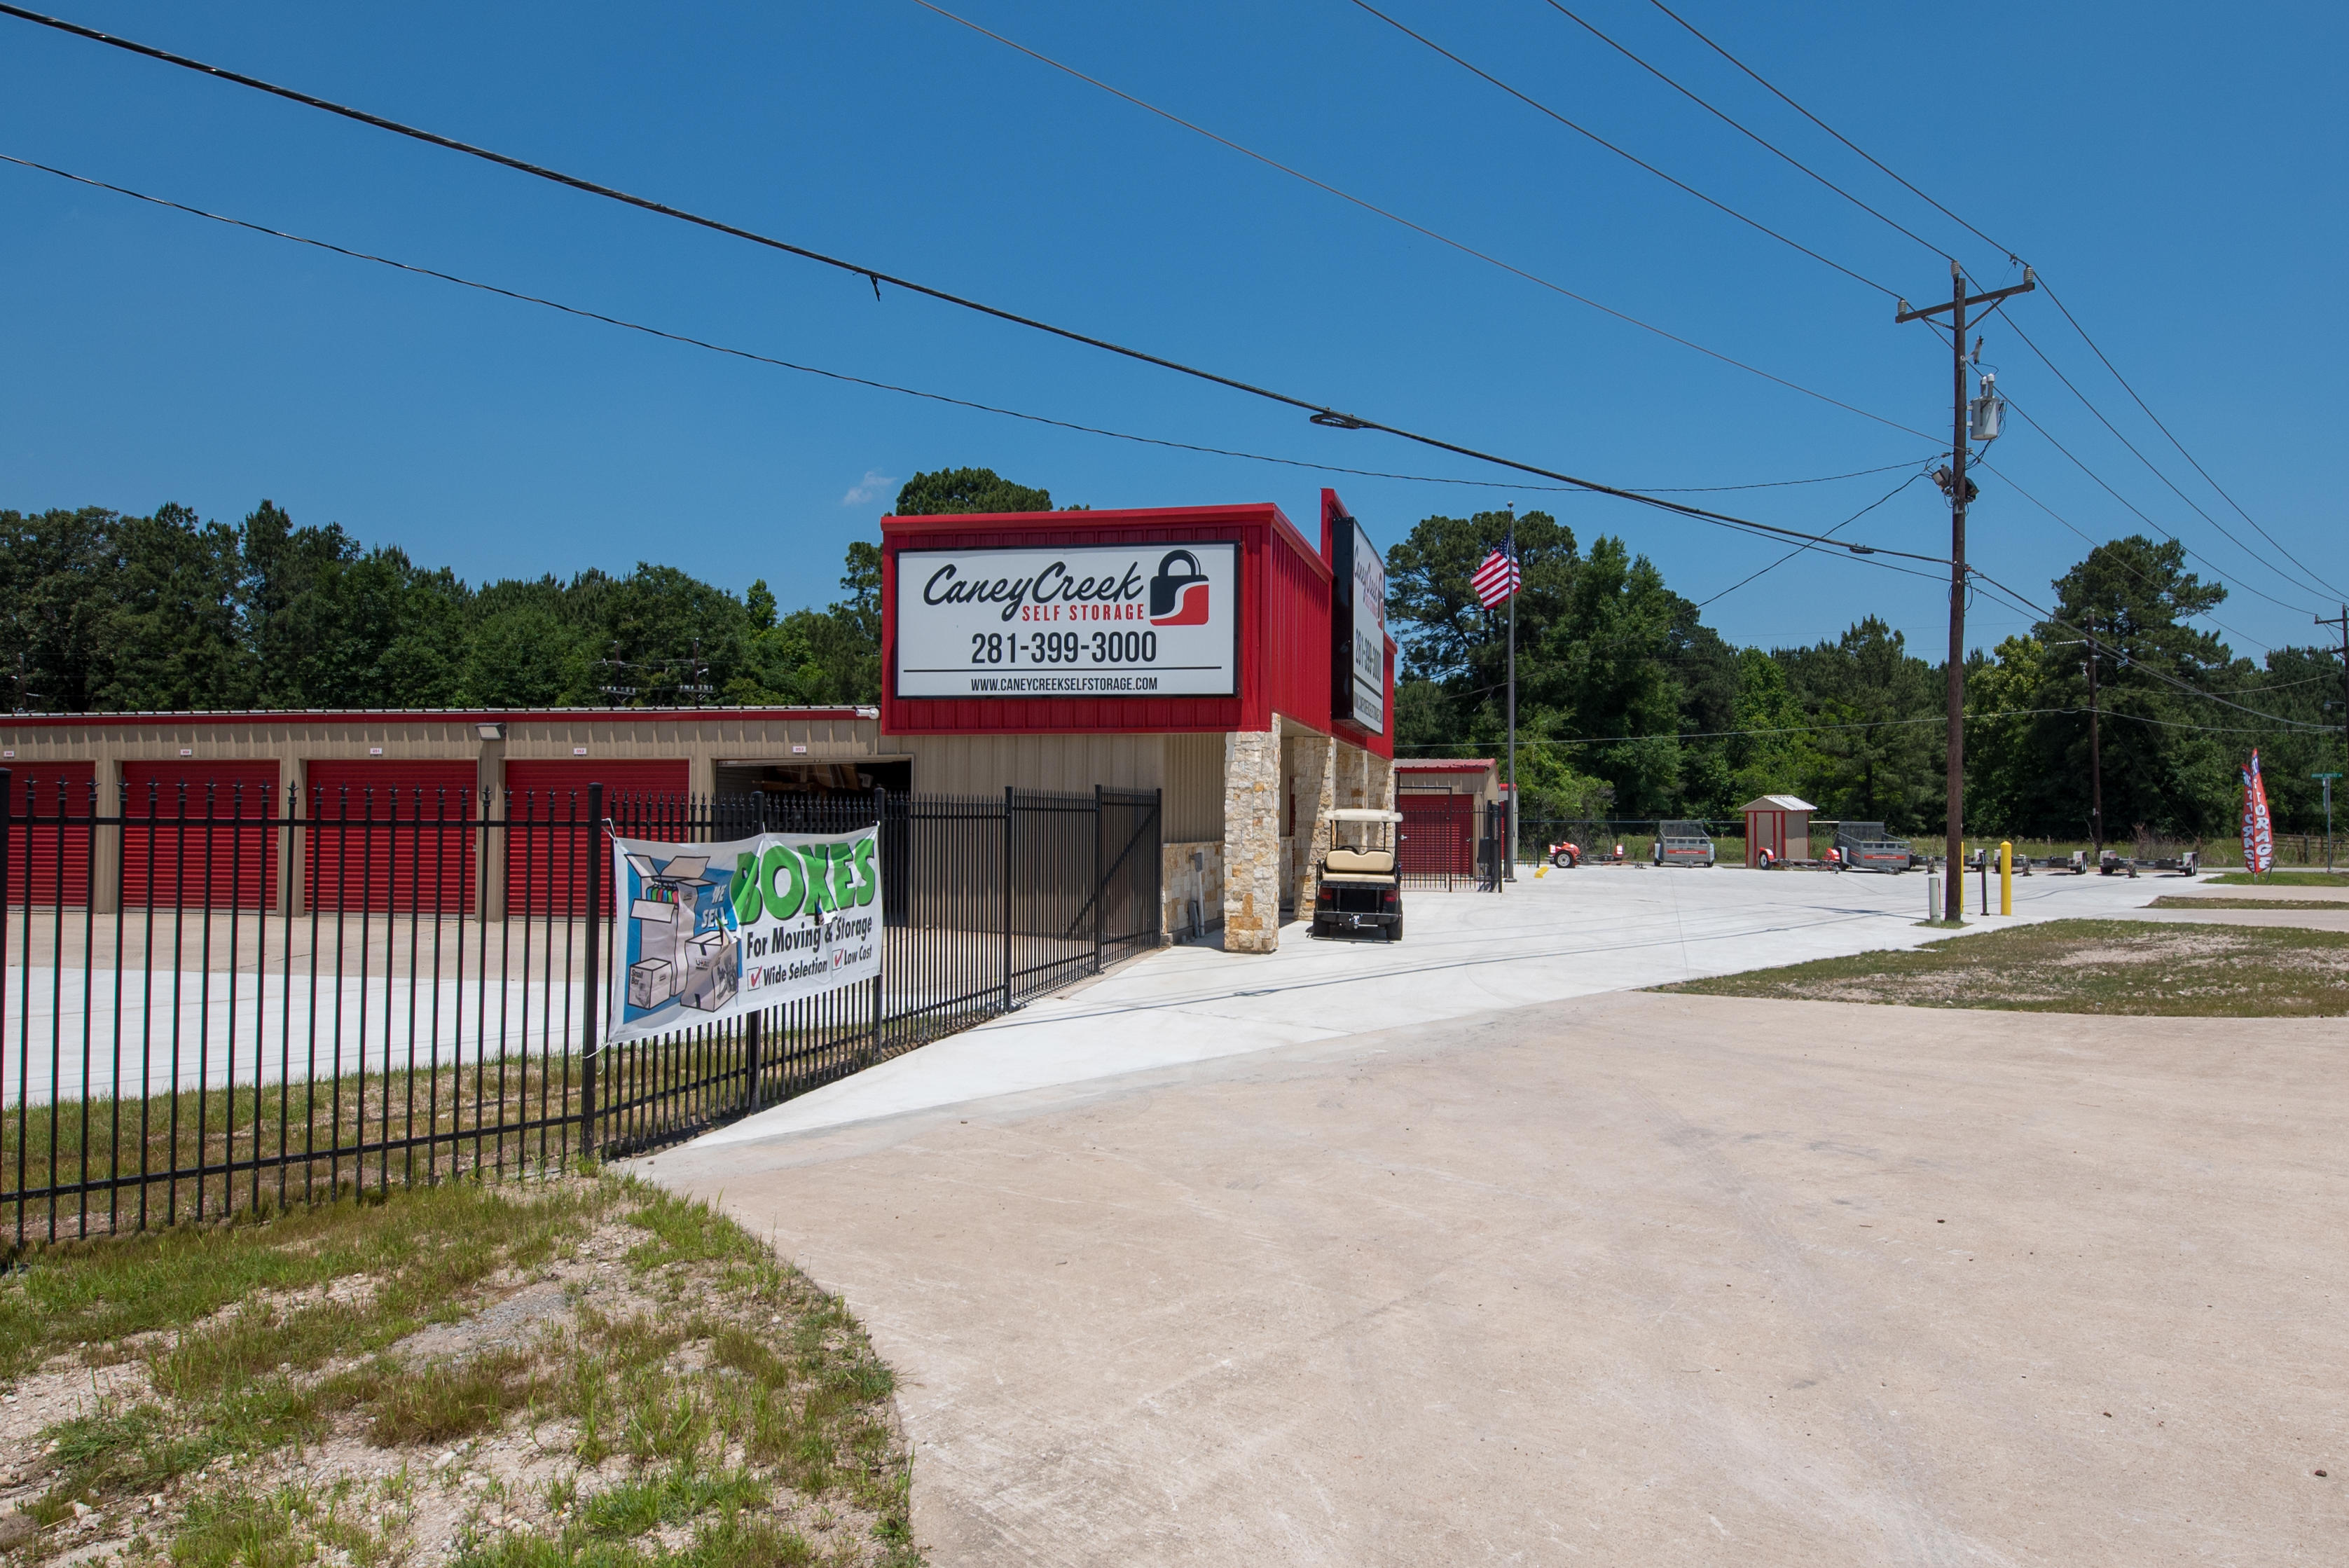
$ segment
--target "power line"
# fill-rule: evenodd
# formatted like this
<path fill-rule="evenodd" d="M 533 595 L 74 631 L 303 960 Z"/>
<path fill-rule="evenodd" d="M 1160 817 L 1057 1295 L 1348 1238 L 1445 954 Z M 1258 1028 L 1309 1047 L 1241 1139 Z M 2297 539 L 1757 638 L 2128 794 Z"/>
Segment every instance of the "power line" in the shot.
<path fill-rule="evenodd" d="M 1831 545 L 1857 556 L 1881 555 L 1940 565 L 1947 561 L 1914 553 L 1825 539 L 1822 535 L 1733 516 L 1596 482 L 1339 410 L 1331 407 L 1055 325 L 604 185 L 200 61 L 0 2 L 0 13 L 200 73 L 620 202 L 815 262 L 871 280 L 876 295 L 883 282 L 930 298 L 1308 412 L 1314 422 L 1328 428 L 1376 431 L 1430 448 L 1558 482 L 1574 489 L 1611 495 L 1655 509 L 1737 530 Z"/>
<path fill-rule="evenodd" d="M 1658 0 L 1651 0 L 1657 8 L 1737 68 L 1830 136 L 1915 195 L 2019 265 L 2022 260 L 2012 249 L 1995 241 L 1870 154 L 1784 92 L 1729 51 Z"/>
<path fill-rule="evenodd" d="M 2295 730 L 2313 730 L 2330 734 L 2331 726 L 2313 724 L 2253 709 L 2203 690 L 2169 674 L 2147 660 L 2134 660 L 2132 667 L 2188 694 Z M 1977 568 L 1970 568 L 1970 576 L 1982 583 L 2011 606 L 2039 616 L 2044 623 L 2093 640 L 2093 635 L 2041 607 Z M 2113 640 L 2108 637 L 2101 646 L 2115 647 Z"/>
<path fill-rule="evenodd" d="M 1933 714 L 1899 719 L 1701 732 L 1671 732 L 1651 734 L 1583 738 L 1520 736 L 1520 746 L 1588 746 L 1668 740 L 1672 741 L 1815 733 L 1947 724 L 1946 715 Z M 2100 716 L 2203 732 L 2272 734 L 2271 729 L 2208 725 L 2099 709 Z M 1970 722 L 2036 716 L 2082 716 L 2090 711 L 2085 708 L 2050 707 L 2027 709 L 1971 711 L 1966 716 Z M 1461 741 L 1398 744 L 1397 751 L 1452 750 L 1467 743 Z"/>
<path fill-rule="evenodd" d="M 1341 466 L 1155 437 L 1093 426 L 808 365 L 655 327 L 622 317 L 216 213 L 1 151 L 1 161 L 218 223 L 454 285 L 697 348 L 816 377 L 1082 433 L 1160 447 L 1332 473 L 1433 484 L 1539 492 L 1577 492 L 1571 487 L 1413 474 Z M 1724 490 L 1818 483 L 1857 475 L 1841 474 L 1738 486 L 1691 487 Z"/>
<path fill-rule="evenodd" d="M 2008 406 L 2064 457 L 2134 515 L 2210 569 L 2221 582 L 2231 581 L 2212 563 L 2186 545 L 2173 532 L 2162 526 L 2124 496 L 2094 470 L 2053 436 L 2022 404 L 2008 397 Z M 2311 613 L 2303 607 L 2291 605 L 2247 583 L 2237 582 L 2233 585 L 2294 613 Z"/>
<path fill-rule="evenodd" d="M 1937 254 L 1954 260 L 1943 247 L 1934 244 L 1760 135 L 1623 45 L 1557 0 L 1544 0 L 1551 7 L 1716 118 L 1853 205 Z"/>
<path fill-rule="evenodd" d="M 912 0 L 926 10 L 1226 149 L 1444 246 L 1644 331 L 1800 394 L 1921 439 L 1933 439 L 1923 432 L 1719 351 L 1606 304 L 1343 189 L 1244 144 L 928 0 Z"/>
<path fill-rule="evenodd" d="M 1697 604 L 1694 607 L 1701 609 L 1734 592 L 1812 548 L 1809 545 L 1799 546 Z M 1875 501 L 1826 531 L 1830 535 L 1870 512 L 1884 504 L 1907 489 L 1922 476 L 1921 468 Z M 1922 577 L 1930 574 L 1916 573 Z"/>
<path fill-rule="evenodd" d="M 2114 424 L 2045 354 L 2010 315 L 2008 326 L 2026 347 L 2120 443 L 2198 515 L 2253 560 L 2266 566 L 2275 576 L 2294 587 L 2319 592 L 2326 591 L 2321 585 L 2297 581 L 2268 563 L 2254 550 L 2210 515 L 2179 488 L 2131 441 Z"/>
<path fill-rule="evenodd" d="M 1547 117 L 1739 222 L 1861 284 L 1897 300 L 1898 292 L 1816 251 L 1682 181 L 1570 119 L 1369 4 L 1369 0 L 1350 0 L 1354 5 Z"/>
<path fill-rule="evenodd" d="M 2002 244 L 1902 176 L 1785 93 L 1745 63 L 1659 0 L 1651 0 L 1656 8 L 1809 121 L 1959 225 L 2019 264 L 2021 259 L 2011 247 Z M 2041 289 L 2140 410 L 2218 494 L 2278 551 L 2328 592 L 2337 596 L 2342 592 L 2296 556 L 2232 498 L 2149 406 L 2043 277 Z"/>
<path fill-rule="evenodd" d="M 1980 461 L 1980 467 L 1998 477 L 2036 507 L 2089 545 L 2092 551 L 2099 546 L 2095 539 L 2044 503 L 2002 471 L 1997 469 L 1984 459 Z M 2272 651 L 2272 647 L 2220 620 L 2207 610 L 2197 615 L 2240 641 L 2263 651 Z M 2117 563 L 2142 584 L 2158 590 L 2161 586 L 2124 560 Z"/>
<path fill-rule="evenodd" d="M 2146 415 L 2196 471 L 2228 504 L 2275 548 L 2328 592 L 2337 595 L 2342 592 L 2296 556 L 2243 509 L 2187 449 L 2154 412 L 2050 287 L 2044 291 L 2070 325 Z"/>

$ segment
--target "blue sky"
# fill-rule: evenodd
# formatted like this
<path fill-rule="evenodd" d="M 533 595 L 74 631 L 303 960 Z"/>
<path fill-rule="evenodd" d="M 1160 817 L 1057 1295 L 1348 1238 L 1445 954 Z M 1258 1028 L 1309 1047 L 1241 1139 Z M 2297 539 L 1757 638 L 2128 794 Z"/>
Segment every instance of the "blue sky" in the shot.
<path fill-rule="evenodd" d="M 1406 232 L 898 0 L 844 6 L 536 5 L 364 6 L 57 0 L 72 17 L 1191 362 L 1564 471 L 1630 486 L 1735 486 L 1921 461 L 1936 444 L 1772 386 Z M 1332 482 L 1383 545 L 1430 513 L 1548 505 L 1583 535 L 1619 533 L 1703 600 L 1782 552 L 1607 498 L 1341 477 L 1081 435 L 754 366 L 231 230 L 1 165 L 0 505 L 150 507 L 170 499 L 231 519 L 264 497 L 477 579 L 666 561 L 736 589 L 764 576 L 787 605 L 831 598 L 841 556 L 915 469 L 974 463 L 1098 507 L 1273 500 L 1301 519 Z M 2349 44 L 2341 6 L 2056 5 L 1969 22 L 1956 59 L 1948 8 L 1906 4 L 1740 6 L 1691 0 L 1682 13 L 1836 127 L 2036 265 L 2162 418 L 2246 509 L 2330 583 L 2347 585 L 2338 494 L 2344 125 L 2334 72 Z M 1511 484 L 1508 475 L 1134 366 L 812 265 L 12 20 L 0 19 L 0 151 L 221 212 L 781 358 L 1094 425 L 1309 461 Z M 1342 0 L 1127 6 L 968 0 L 963 14 L 1323 180 L 1624 312 L 1921 431 L 1948 427 L 1947 353 L 1880 296 L 1622 163 Z M 1916 301 L 1947 296 L 1947 265 L 1714 121 L 1539 0 L 1467 7 L 1401 0 L 1381 8 L 1682 179 Z M 2167 474 L 2259 556 L 2197 517 L 1997 325 L 1984 351 L 2006 389 L 2107 482 L 2239 587 L 2220 614 L 2240 650 L 2312 640 L 2334 598 L 2268 568 L 2272 554 L 2146 421 L 2044 299 L 2023 300 L 2015 319 Z M 1582 16 L 2000 285 L 2012 267 L 1771 99 L 1644 2 L 1587 0 Z M 2014 483 L 2098 540 L 2146 525 L 2022 423 L 1995 447 L 1971 533 L 1977 564 L 2034 595 L 2086 548 Z M 1803 558 L 1710 605 L 1706 618 L 1737 642 L 1803 643 L 1880 612 L 1929 653 L 1942 644 L 1945 589 L 1852 561 Z M 1787 526 L 1823 529 L 1883 495 L 1899 473 L 1691 498 Z M 1863 540 L 1941 554 L 1947 509 L 1922 480 L 1850 527 Z M 1974 641 L 1995 641 L 2025 618 L 1981 603 Z"/>

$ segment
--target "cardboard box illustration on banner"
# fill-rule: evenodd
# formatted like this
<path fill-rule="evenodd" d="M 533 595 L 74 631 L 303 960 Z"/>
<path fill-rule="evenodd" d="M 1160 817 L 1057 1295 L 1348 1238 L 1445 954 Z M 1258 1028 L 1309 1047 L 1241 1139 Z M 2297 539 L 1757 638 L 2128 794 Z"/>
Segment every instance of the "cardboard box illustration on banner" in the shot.
<path fill-rule="evenodd" d="M 631 1008 L 650 1012 L 675 1001 L 696 1011 L 717 1011 L 733 999 L 740 983 L 740 941 L 727 922 L 726 877 L 708 877 L 709 855 L 679 855 L 658 866 L 647 856 L 632 852 L 626 856 L 636 887 L 629 909 L 636 957 L 628 969 L 627 999 Z"/>

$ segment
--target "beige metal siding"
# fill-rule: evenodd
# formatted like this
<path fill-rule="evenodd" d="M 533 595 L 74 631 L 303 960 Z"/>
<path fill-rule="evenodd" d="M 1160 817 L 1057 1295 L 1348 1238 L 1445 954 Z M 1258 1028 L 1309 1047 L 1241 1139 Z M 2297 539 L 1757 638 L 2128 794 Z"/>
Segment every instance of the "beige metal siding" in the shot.
<path fill-rule="evenodd" d="M 957 794 L 999 794 L 1006 787 L 1087 794 L 1096 785 L 1145 790 L 1164 787 L 1164 737 L 1156 734 L 995 734 L 893 737 L 913 759 L 913 787 L 916 792 Z M 1211 738 L 1220 753 L 1221 737 Z"/>
<path fill-rule="evenodd" d="M 1164 736 L 1165 842 L 1212 841 L 1220 844 L 1225 835 L 1225 736 L 1220 733 L 1204 734 L 1174 734 Z"/>

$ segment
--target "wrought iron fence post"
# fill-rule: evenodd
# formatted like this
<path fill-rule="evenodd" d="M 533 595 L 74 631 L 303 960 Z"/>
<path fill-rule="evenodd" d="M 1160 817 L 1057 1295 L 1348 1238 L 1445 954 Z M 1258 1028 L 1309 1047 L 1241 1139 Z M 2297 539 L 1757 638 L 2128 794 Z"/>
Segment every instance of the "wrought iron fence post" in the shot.
<path fill-rule="evenodd" d="M 1002 868 L 1003 977 L 1001 997 L 1002 1012 L 1011 1012 L 1013 989 L 1013 914 L 1014 909 L 1013 873 L 1015 788 L 1007 784 L 1004 794 L 1004 823 Z"/>
<path fill-rule="evenodd" d="M 1106 891 L 1104 857 L 1102 838 L 1105 830 L 1102 786 L 1097 783 L 1093 787 L 1093 839 L 1092 886 L 1094 972 L 1100 974 L 1102 966 L 1104 927 L 1104 903 Z"/>
<path fill-rule="evenodd" d="M 744 1025 L 746 1085 L 745 1100 L 745 1112 L 755 1112 L 760 1106 L 761 1049 L 762 1012 L 754 1011 L 746 1016 Z"/>
<path fill-rule="evenodd" d="M 579 1153 L 583 1161 L 595 1158 L 598 1057 L 600 1054 L 598 1004 L 600 1000 L 599 946 L 603 888 L 601 846 L 605 786 L 599 782 L 590 782 L 587 827 L 586 924 L 584 939 L 583 1057 L 582 1062 Z"/>
<path fill-rule="evenodd" d="M 5 1058 L 6 1040 L 7 952 L 7 919 L 10 862 L 9 857 L 15 816 L 12 769 L 0 768 L 0 1058 Z M 20 1247 L 24 1239 L 26 1175 L 25 1136 L 29 1115 L 20 1116 L 17 1129 L 18 1167 L 16 1186 L 16 1237 Z M 0 1126 L 5 1126 L 5 1096 L 0 1096 Z M 28 964 L 26 1002 L 29 1009 L 31 979 Z M 19 1098 L 24 1099 L 23 1076 L 19 1075 Z M 26 904 L 28 922 L 30 905 L 29 889 Z M 5 1158 L 5 1148 L 0 1148 L 0 1158 Z"/>

